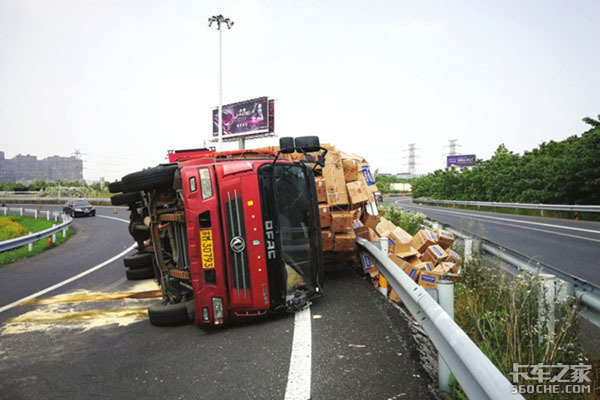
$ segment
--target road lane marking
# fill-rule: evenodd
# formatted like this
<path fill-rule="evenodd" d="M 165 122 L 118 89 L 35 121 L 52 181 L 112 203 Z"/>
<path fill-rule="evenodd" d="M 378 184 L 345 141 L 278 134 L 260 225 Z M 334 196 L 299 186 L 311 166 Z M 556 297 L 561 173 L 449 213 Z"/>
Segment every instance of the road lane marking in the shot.
<path fill-rule="evenodd" d="M 122 257 L 128 253 L 136 248 L 137 244 L 136 242 L 129 247 L 120 253 L 105 261 L 81 273 L 63 281 L 40 291 L 11 303 L 0 308 L 0 313 L 9 309 L 13 308 L 17 306 L 22 302 L 36 298 L 51 291 L 66 285 L 108 265 L 114 261 Z"/>
<path fill-rule="evenodd" d="M 444 210 L 437 208 L 422 206 L 410 205 L 408 207 L 421 208 L 434 211 L 438 211 L 442 213 L 447 213 L 460 215 L 471 216 L 478 218 L 485 218 L 512 222 L 535 225 L 548 227 L 552 227 L 561 229 L 570 230 L 600 234 L 600 231 L 588 229 L 571 227 L 558 225 L 535 222 L 520 220 L 505 218 L 476 214 L 467 213 Z M 396 204 L 400 204 L 400 202 L 396 201 Z"/>
<path fill-rule="evenodd" d="M 131 221 L 120 218 L 110 216 L 98 215 L 97 216 L 97 217 L 109 219 L 111 219 L 123 222 L 129 223 Z"/>
<path fill-rule="evenodd" d="M 308 307 L 295 313 L 293 341 L 288 378 L 285 395 L 285 400 L 306 400 L 310 399 L 311 393 L 311 370 L 312 366 L 311 357 L 312 357 L 311 318 L 310 308 Z"/>

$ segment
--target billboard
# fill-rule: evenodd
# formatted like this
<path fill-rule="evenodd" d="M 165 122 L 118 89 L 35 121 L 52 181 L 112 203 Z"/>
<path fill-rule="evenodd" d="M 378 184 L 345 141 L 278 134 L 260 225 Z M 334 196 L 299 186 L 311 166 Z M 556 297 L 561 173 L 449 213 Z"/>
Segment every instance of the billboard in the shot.
<path fill-rule="evenodd" d="M 447 167 L 455 166 L 456 167 L 470 167 L 475 165 L 476 157 L 475 153 L 468 155 L 457 155 L 447 156 Z"/>
<path fill-rule="evenodd" d="M 246 136 L 269 133 L 273 133 L 274 117 L 273 119 L 274 102 L 265 97 L 249 100 L 222 106 L 223 139 L 233 136 Z M 213 137 L 218 137 L 218 108 L 213 109 Z"/>

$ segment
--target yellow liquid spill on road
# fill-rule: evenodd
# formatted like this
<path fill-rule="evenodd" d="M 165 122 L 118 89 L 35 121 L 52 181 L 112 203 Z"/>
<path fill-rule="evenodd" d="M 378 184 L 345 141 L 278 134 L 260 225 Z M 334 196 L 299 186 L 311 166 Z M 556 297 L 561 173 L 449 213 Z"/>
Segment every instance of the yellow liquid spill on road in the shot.
<path fill-rule="evenodd" d="M 109 325 L 126 326 L 147 318 L 147 310 L 146 299 L 161 298 L 161 293 L 155 281 L 147 281 L 138 284 L 125 292 L 106 293 L 81 290 L 45 298 L 31 300 L 21 303 L 20 306 L 38 306 L 33 310 L 13 318 L 4 321 L 0 336 L 36 332 L 51 333 L 56 330 L 79 330 L 84 332 L 94 328 L 104 327 Z M 122 306 L 129 305 L 133 307 L 111 308 L 90 310 L 83 310 L 77 305 L 93 302 L 112 302 L 113 307 L 116 301 L 121 301 Z"/>

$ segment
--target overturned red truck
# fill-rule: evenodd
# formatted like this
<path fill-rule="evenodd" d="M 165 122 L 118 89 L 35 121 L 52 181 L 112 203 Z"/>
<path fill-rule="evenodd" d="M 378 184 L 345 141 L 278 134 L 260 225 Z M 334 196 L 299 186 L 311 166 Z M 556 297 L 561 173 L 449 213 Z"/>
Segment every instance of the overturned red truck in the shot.
<path fill-rule="evenodd" d="M 322 295 L 323 263 L 318 204 L 313 173 L 315 165 L 323 166 L 326 150 L 320 146 L 317 136 L 281 138 L 279 152 L 243 150 L 221 153 L 206 149 L 176 151 L 169 154 L 169 163 L 129 174 L 108 187 L 115 194 L 111 201 L 116 205 L 128 204 L 131 211 L 129 231 L 138 243 L 138 254 L 125 258 L 129 279 L 156 276 L 163 294 L 162 303 L 148 309 L 150 320 L 154 325 L 171 325 L 194 320 L 200 326 L 217 325 L 264 316 L 274 312 L 295 311 L 305 307 L 314 298 Z M 278 158 L 281 153 L 301 152 L 306 157 L 298 163 Z M 316 157 L 309 153 L 320 152 Z"/>

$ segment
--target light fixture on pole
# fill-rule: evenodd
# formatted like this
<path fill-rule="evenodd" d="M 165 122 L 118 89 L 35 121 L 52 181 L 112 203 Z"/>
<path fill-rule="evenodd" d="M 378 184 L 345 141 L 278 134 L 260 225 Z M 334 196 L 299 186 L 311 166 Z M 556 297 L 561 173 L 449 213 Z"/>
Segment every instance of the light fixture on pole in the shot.
<path fill-rule="evenodd" d="M 224 18 L 220 13 L 219 15 L 210 17 L 207 22 L 210 28 L 214 22 L 215 23 L 219 32 L 219 96 L 218 119 L 218 150 L 222 152 L 222 138 L 223 134 L 222 127 L 222 44 L 221 25 L 225 24 L 229 30 L 233 25 L 235 23 L 228 18 Z"/>

